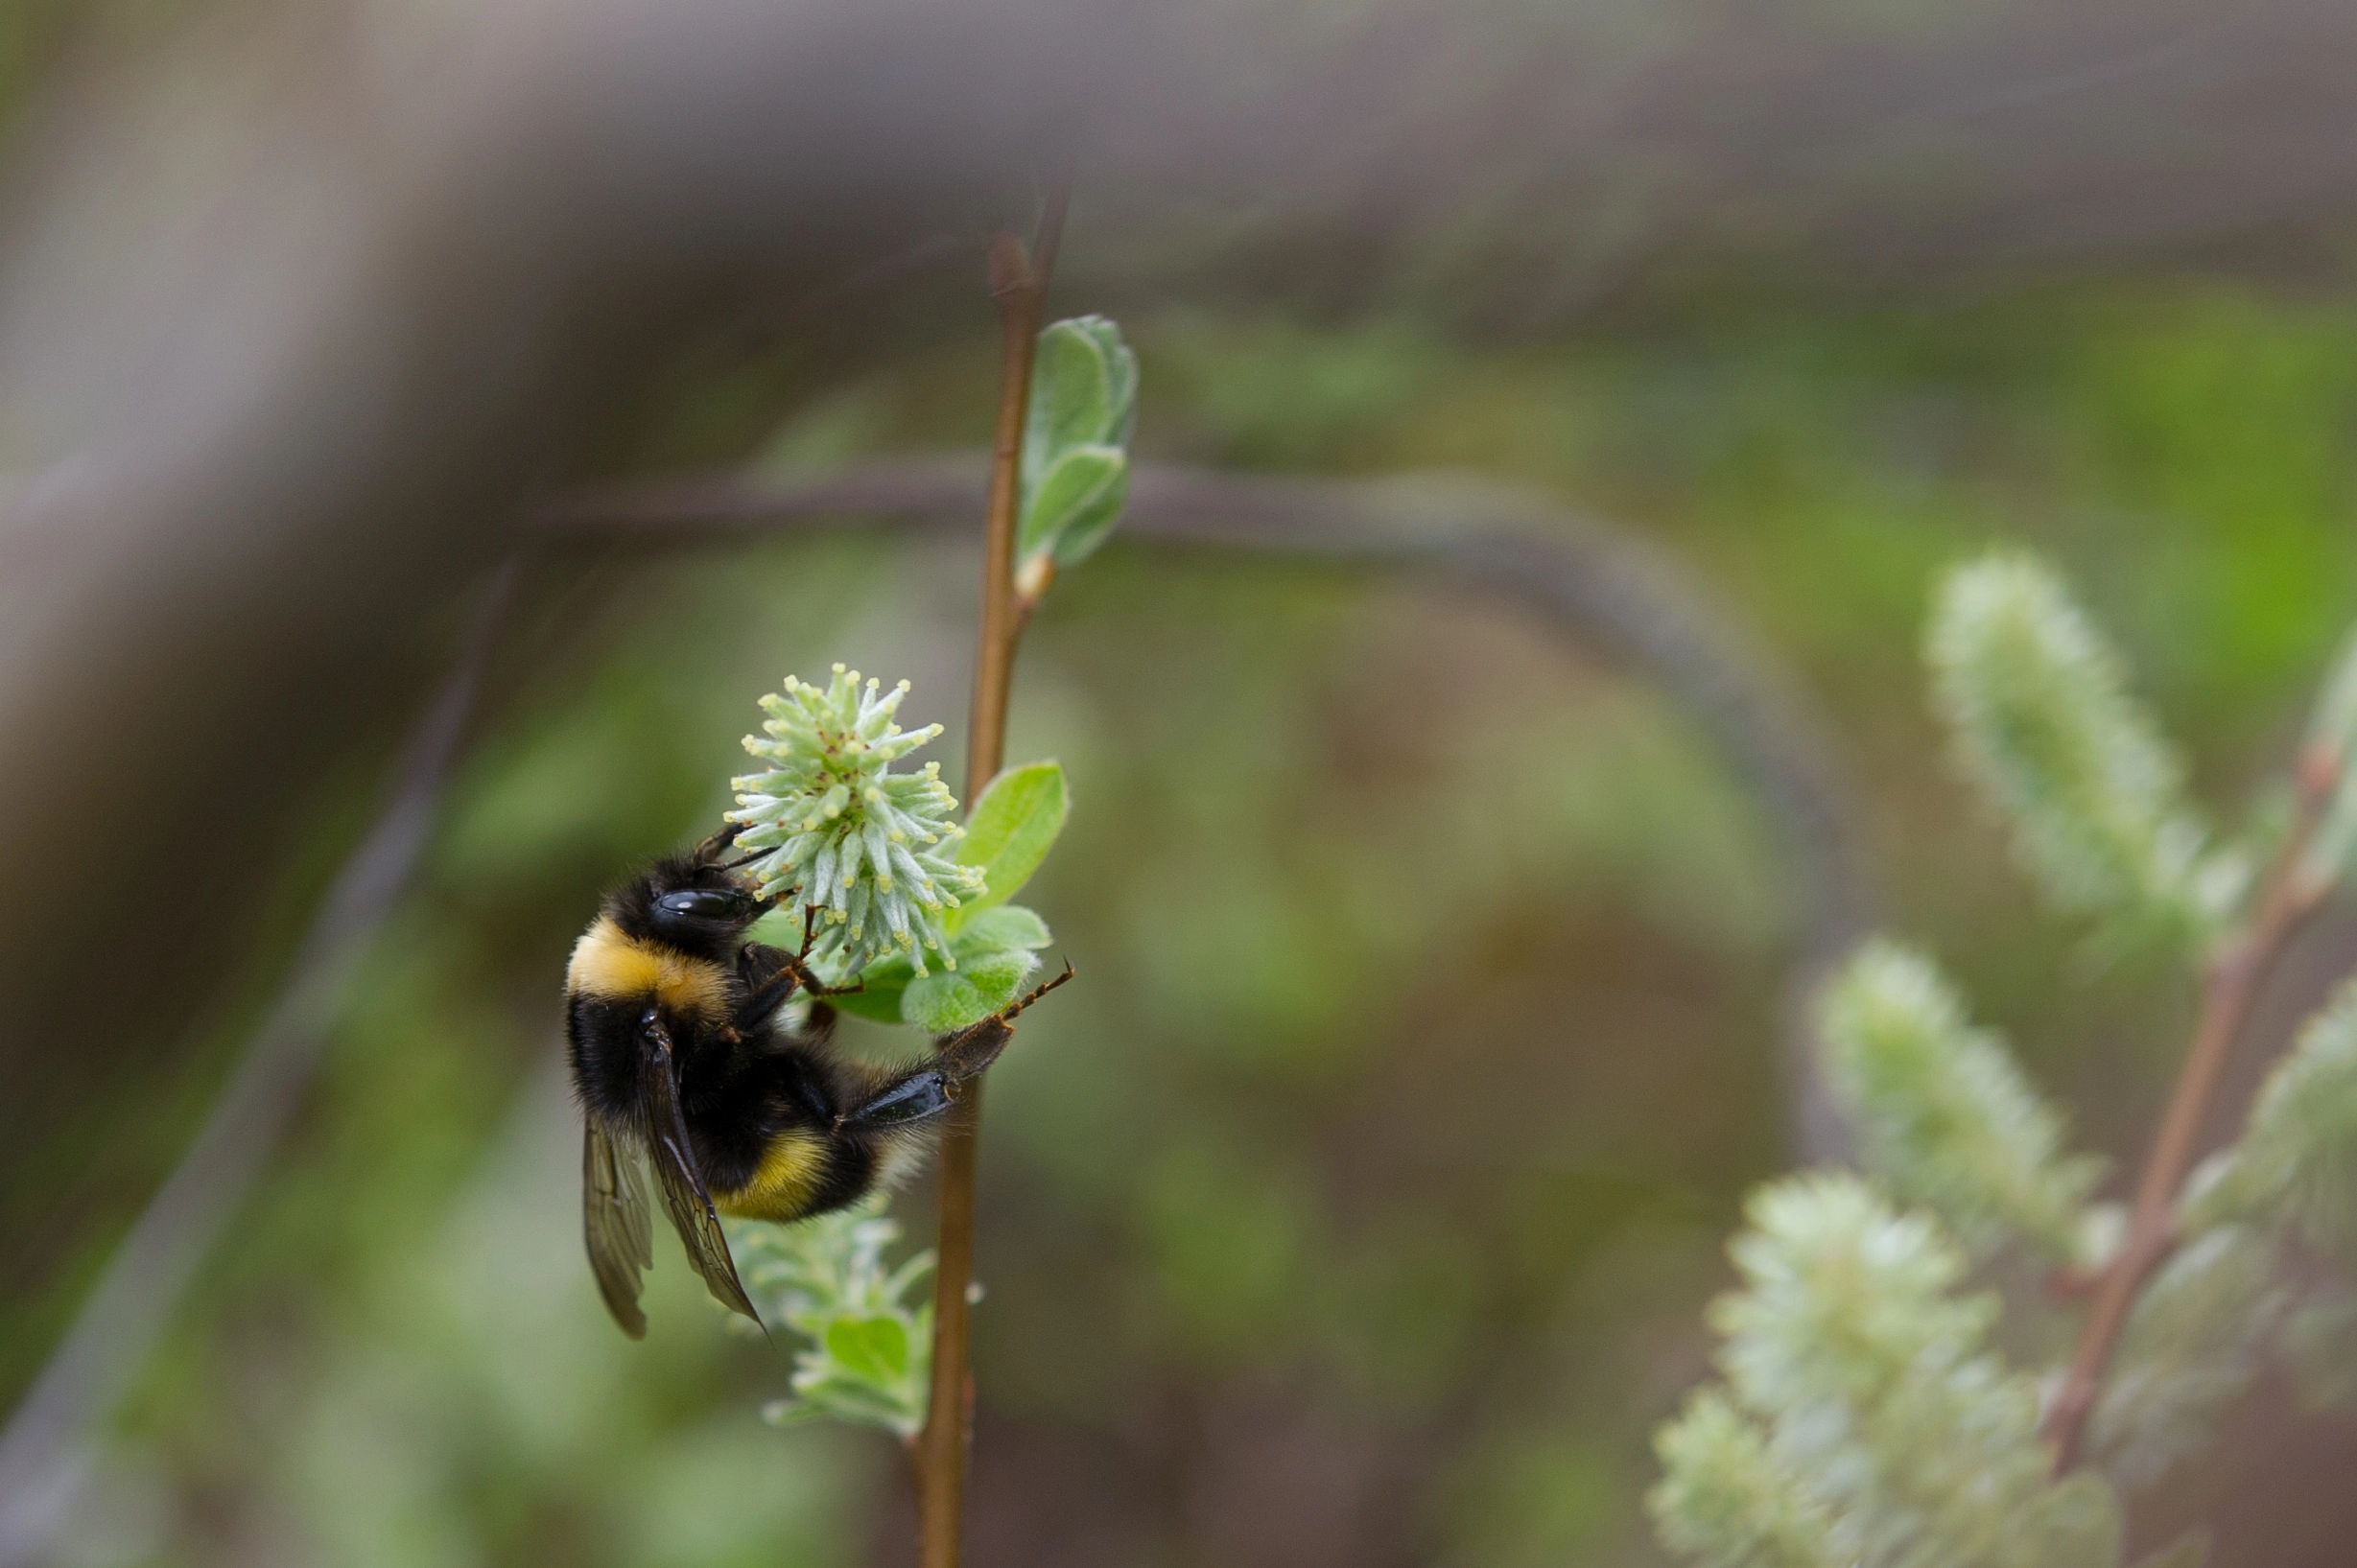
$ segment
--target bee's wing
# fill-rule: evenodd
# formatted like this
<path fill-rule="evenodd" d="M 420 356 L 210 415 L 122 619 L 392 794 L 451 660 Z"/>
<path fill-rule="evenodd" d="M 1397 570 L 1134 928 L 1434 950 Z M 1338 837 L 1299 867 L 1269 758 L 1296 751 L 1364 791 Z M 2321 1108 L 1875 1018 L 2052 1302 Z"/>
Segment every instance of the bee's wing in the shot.
<path fill-rule="evenodd" d="M 639 1305 L 642 1271 L 652 1265 L 648 1204 L 635 1148 L 620 1147 L 594 1115 L 586 1119 L 583 1162 L 584 1238 L 593 1272 L 608 1310 L 626 1334 L 635 1340 L 645 1335 L 646 1322 Z"/>
<path fill-rule="evenodd" d="M 695 1161 L 679 1100 L 677 1067 L 670 1038 L 659 1018 L 650 1012 L 642 1028 L 648 1051 L 642 1081 L 646 1085 L 649 1153 L 665 1205 L 690 1258 L 718 1300 L 761 1325 L 761 1320 L 742 1288 L 724 1236 Z"/>

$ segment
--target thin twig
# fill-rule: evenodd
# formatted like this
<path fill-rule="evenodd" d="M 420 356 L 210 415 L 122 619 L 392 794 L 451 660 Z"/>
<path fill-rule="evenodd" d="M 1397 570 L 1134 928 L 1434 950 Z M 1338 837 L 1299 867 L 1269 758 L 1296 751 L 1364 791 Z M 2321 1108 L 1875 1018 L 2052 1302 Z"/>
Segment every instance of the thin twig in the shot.
<path fill-rule="evenodd" d="M 2205 971 L 2194 1033 L 2135 1189 L 2128 1231 L 2120 1251 L 2094 1280 L 2095 1298 L 2045 1424 L 2056 1476 L 2065 1474 L 2080 1463 L 2086 1431 L 2108 1364 L 2141 1287 L 2177 1245 L 2177 1199 L 2194 1157 L 2200 1132 L 2232 1050 L 2266 977 L 2301 924 L 2319 905 L 2327 887 L 2302 872 L 2306 850 L 2334 793 L 2339 764 L 2329 751 L 2312 750 L 2302 756 L 2298 771 L 2298 801 L 2294 824 L 2262 889 L 2253 920 L 2216 951 Z"/>
<path fill-rule="evenodd" d="M 969 811 L 1002 764 L 1006 714 L 1014 659 L 1030 605 L 1018 603 L 1013 573 L 1022 449 L 1031 379 L 1049 282 L 1069 199 L 1069 180 L 1059 178 L 1050 191 L 1031 257 L 1014 236 L 1002 232 L 990 243 L 990 282 L 1002 331 L 1002 374 L 988 493 L 981 602 L 965 785 Z M 914 1440 L 921 1568 L 957 1568 L 961 1548 L 962 1498 L 971 1439 L 968 1293 L 973 1265 L 978 1144 L 983 1080 L 969 1082 L 943 1137 L 938 1162 L 935 1300 L 928 1423 Z"/>
<path fill-rule="evenodd" d="M 1780 845 L 1801 910 L 1801 950 L 1787 975 L 1781 1041 L 1791 1153 L 1804 1163 L 1845 1158 L 1850 1134 L 1820 1074 L 1810 996 L 1873 922 L 1857 808 L 1836 748 L 1797 682 L 1673 561 L 1622 530 L 1542 498 L 1454 475 L 1410 474 L 1378 481 L 1266 478 L 1160 464 L 1136 465 L 1119 539 L 1389 568 L 1524 605 L 1558 635 L 1610 650 L 1658 681 L 1706 733 L 1756 800 Z M 934 532 L 967 528 L 986 481 L 973 456 L 887 458 L 790 484 L 721 473 L 604 486 L 551 498 L 525 520 L 540 537 L 670 547 L 891 521 Z"/>
<path fill-rule="evenodd" d="M 251 1186 L 300 1096 L 354 970 L 416 865 L 473 704 L 474 692 L 517 574 L 519 557 L 510 556 L 488 583 L 456 663 L 405 743 L 386 808 L 349 855 L 317 910 L 268 1014 L 180 1160 L 115 1250 L 96 1286 L 0 1436 L 0 1568 L 40 1560 L 87 1472 L 93 1434 L 136 1375 L 185 1287 Z"/>

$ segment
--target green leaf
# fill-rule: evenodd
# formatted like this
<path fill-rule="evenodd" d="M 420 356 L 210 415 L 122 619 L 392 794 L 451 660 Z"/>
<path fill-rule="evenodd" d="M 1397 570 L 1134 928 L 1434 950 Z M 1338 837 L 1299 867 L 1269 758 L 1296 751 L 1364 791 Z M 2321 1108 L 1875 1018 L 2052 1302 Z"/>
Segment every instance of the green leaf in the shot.
<path fill-rule="evenodd" d="M 1958 995 L 1927 957 L 1879 938 L 1863 946 L 1821 995 L 1818 1011 L 1828 1079 L 1859 1127 L 1862 1161 L 1906 1203 L 1930 1205 L 1975 1252 L 1987 1254 L 2018 1234 L 2068 1261 L 2081 1231 L 2081 1204 L 2099 1173 L 2093 1161 L 2062 1156 L 2062 1118 L 2037 1092 L 1998 1036 L 1970 1025 Z"/>
<path fill-rule="evenodd" d="M 1099 315 L 1076 319 L 1088 326 L 1104 357 L 1107 376 L 1109 422 L 1100 439 L 1126 449 L 1134 431 L 1139 381 L 1138 362 L 1116 322 Z"/>
<path fill-rule="evenodd" d="M 955 971 L 941 970 L 910 981 L 903 995 L 903 1020 L 935 1034 L 944 1033 L 974 1023 L 1012 1002 L 1024 980 L 1039 962 L 1027 951 L 1018 949 L 984 953 L 970 959 L 962 957 Z"/>
<path fill-rule="evenodd" d="M 1129 468 L 1125 454 L 1112 481 L 1083 505 L 1075 507 L 1056 531 L 1053 545 L 1054 558 L 1060 567 L 1072 567 L 1087 557 L 1110 535 L 1125 505 L 1129 487 Z"/>
<path fill-rule="evenodd" d="M 2304 750 L 2331 759 L 2338 768 L 2332 801 L 2303 854 L 2303 874 L 2319 882 L 2330 883 L 2345 875 L 2357 845 L 2357 629 L 2345 637 L 2312 714 Z"/>
<path fill-rule="evenodd" d="M 845 1375 L 830 1364 L 823 1375 L 797 1374 L 793 1385 L 805 1402 L 819 1409 L 827 1417 L 850 1423 L 882 1426 L 907 1438 L 922 1426 L 922 1412 L 915 1408 L 920 1391 L 909 1387 L 911 1380 L 904 1378 L 892 1389 Z"/>
<path fill-rule="evenodd" d="M 1034 911 L 1020 905 L 1005 904 L 984 909 L 951 937 L 950 953 L 955 969 L 949 972 L 937 971 L 919 981 L 907 958 L 891 958 L 872 965 L 862 971 L 863 991 L 831 999 L 839 1012 L 891 1025 L 955 1016 L 972 1004 L 943 998 L 964 995 L 946 983 L 973 968 L 992 969 L 987 984 L 969 974 L 978 996 L 988 997 L 1001 983 L 993 965 L 1017 962 L 1026 975 L 1033 963 L 1022 955 L 1049 946 L 1053 939 L 1046 923 Z M 975 1013 L 965 1022 L 985 1016 L 1012 998 L 1011 989 Z M 912 987 L 918 988 L 919 1002 L 906 1000 Z"/>
<path fill-rule="evenodd" d="M 1101 543 L 1118 519 L 1127 493 L 1126 445 L 1134 423 L 1137 378 L 1136 359 L 1110 319 L 1093 316 L 1055 322 L 1040 335 L 1022 454 L 1017 559 L 1025 562 L 1049 551 L 1061 566 L 1076 563 Z"/>
<path fill-rule="evenodd" d="M 2357 1265 L 2357 980 L 2345 981 L 2324 1008 L 2306 1022 L 2293 1049 L 2276 1063 L 2253 1104 L 2243 1135 L 2188 1201 L 2188 1221 L 2198 1227 L 2241 1218 L 2293 1226 L 2307 1247 Z"/>
<path fill-rule="evenodd" d="M 2124 1486 L 2142 1487 L 2176 1463 L 2206 1450 L 2223 1419 L 2259 1372 L 2261 1352 L 2289 1302 L 2275 1277 L 2274 1250 L 2268 1239 L 2246 1227 L 2225 1226 L 2198 1234 L 2172 1254 L 2142 1289 L 2126 1324 L 2087 1427 L 2087 1449 L 2101 1466 Z"/>
<path fill-rule="evenodd" d="M 774 1427 L 787 1428 L 808 1424 L 827 1418 L 827 1410 L 806 1400 L 778 1399 L 765 1403 L 760 1413 L 764 1422 Z"/>
<path fill-rule="evenodd" d="M 2036 1377 L 2008 1368 L 1987 1342 L 2000 1307 L 1993 1295 L 1963 1293 L 1970 1262 L 1927 1210 L 1900 1213 L 1860 1177 L 1822 1172 L 1788 1178 L 1755 1192 L 1745 1208 L 1752 1227 L 1730 1247 L 1744 1288 L 1713 1304 L 1709 1319 L 1728 1340 L 1718 1356 L 1731 1402 L 1757 1422 L 1763 1443 L 1723 1445 L 1742 1474 L 1759 1477 L 1761 1450 L 1828 1511 L 1837 1563 L 2058 1564 L 2109 1560 L 2072 1556 L 2114 1536 L 2109 1495 L 2098 1483 L 2057 1499 L 2038 1433 L 2039 1389 Z M 1776 1561 L 1711 1549 L 1706 1561 Z M 1935 1541 L 1944 1551 L 1910 1554 L 1907 1547 Z"/>
<path fill-rule="evenodd" d="M 829 1005 L 841 1013 L 885 1023 L 901 1022 L 903 994 L 914 976 L 912 964 L 903 956 L 873 962 L 860 971 L 862 990 L 828 998 Z"/>
<path fill-rule="evenodd" d="M 2035 1543 L 2035 1556 L 2029 1559 L 2039 1568 L 2111 1568 L 2120 1561 L 2124 1531 L 2116 1497 L 2100 1478 L 2083 1471 L 2055 1485 L 2030 1505 L 2021 1517 L 2019 1531 L 2024 1543 Z"/>
<path fill-rule="evenodd" d="M 800 919 L 796 910 L 781 905 L 762 916 L 744 934 L 747 941 L 783 948 L 790 953 L 798 948 L 801 935 Z"/>
<path fill-rule="evenodd" d="M 908 1363 L 908 1343 L 906 1328 L 896 1317 L 840 1318 L 828 1326 L 823 1341 L 827 1353 L 843 1371 L 862 1381 L 881 1385 L 905 1376 Z"/>
<path fill-rule="evenodd" d="M 2018 553 L 1996 553 L 1950 572 L 1940 589 L 1925 642 L 1937 706 L 1952 734 L 1959 761 L 2011 826 L 2016 858 L 2061 909 L 2104 918 L 2115 936 L 2166 930 L 2197 948 L 2239 896 L 2245 869 L 2238 855 L 2212 848 L 2205 827 L 2185 799 L 2182 762 L 2144 706 L 2129 691 L 2125 663 L 2042 561 Z"/>
<path fill-rule="evenodd" d="M 1114 401 L 1118 389 L 1104 334 L 1093 325 L 1104 317 L 1063 319 L 1044 329 L 1039 336 L 1025 431 L 1025 465 L 1036 474 L 1035 460 L 1048 461 L 1073 445 L 1102 442 L 1113 430 L 1117 414 Z M 1112 343 L 1120 343 L 1117 330 Z"/>
<path fill-rule="evenodd" d="M 892 1268 L 885 1257 L 901 1228 L 883 1213 L 885 1198 L 874 1193 L 857 1205 L 787 1227 L 732 1217 L 721 1222 L 745 1285 L 766 1322 L 787 1325 L 810 1346 L 795 1350 L 791 1388 L 797 1398 L 774 1402 L 763 1414 L 774 1425 L 826 1418 L 884 1427 L 906 1438 L 920 1428 L 925 1415 L 931 1311 L 930 1300 L 910 1301 L 931 1266 L 931 1254 L 922 1252 Z"/>
<path fill-rule="evenodd" d="M 965 963 L 968 950 L 978 953 L 999 950 L 1046 948 L 1053 940 L 1046 922 L 1032 910 L 1021 905 L 1006 904 L 982 911 L 962 928 L 952 948 L 961 965 Z"/>
<path fill-rule="evenodd" d="M 1645 1499 L 1666 1544 L 1713 1563 L 1740 1563 L 1760 1568 L 1836 1568 L 1850 1560 L 1834 1542 L 1834 1521 L 1822 1502 L 1810 1495 L 1802 1478 L 1773 1453 L 1766 1434 L 1720 1393 L 1707 1391 L 1694 1396 L 1682 1414 L 1656 1436 L 1656 1448 L 1665 1474 Z"/>
<path fill-rule="evenodd" d="M 1089 553 L 1110 529 L 1127 497 L 1128 460 L 1120 447 L 1089 443 L 1071 448 L 1054 456 L 1037 481 L 1019 525 L 1017 558 L 1022 561 L 1051 548 L 1060 565 L 1075 562 Z"/>
<path fill-rule="evenodd" d="M 982 911 L 1004 902 L 1023 886 L 1041 864 L 1062 828 L 1069 808 L 1069 788 L 1058 762 L 1040 761 L 1009 769 L 993 780 L 972 810 L 956 851 L 959 863 L 981 868 L 987 879 L 984 891 L 946 913 L 943 925 L 954 935 Z"/>
<path fill-rule="evenodd" d="M 2292 1380 L 2303 1408 L 2319 1411 L 2344 1409 L 2357 1402 L 2357 1299 L 2345 1288 L 2333 1288 L 2302 1305 L 2286 1319 L 2279 1332 L 2277 1349 L 2294 1373 Z"/>
<path fill-rule="evenodd" d="M 2340 760 L 2357 749 L 2357 629 L 2345 634 L 2313 711 L 2307 739 L 2309 745 Z"/>

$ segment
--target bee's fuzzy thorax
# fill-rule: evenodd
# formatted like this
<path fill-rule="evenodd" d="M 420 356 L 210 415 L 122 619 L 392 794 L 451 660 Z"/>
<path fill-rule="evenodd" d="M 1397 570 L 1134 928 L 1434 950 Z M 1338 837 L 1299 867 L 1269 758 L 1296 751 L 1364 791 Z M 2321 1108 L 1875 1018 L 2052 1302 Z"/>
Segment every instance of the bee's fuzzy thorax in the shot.
<path fill-rule="evenodd" d="M 680 1013 L 715 1018 L 725 1014 L 732 998 L 729 972 L 718 962 L 682 950 L 668 943 L 632 937 L 617 921 L 602 916 L 576 944 L 565 979 L 569 991 L 580 996 L 616 1002 L 645 999 Z"/>

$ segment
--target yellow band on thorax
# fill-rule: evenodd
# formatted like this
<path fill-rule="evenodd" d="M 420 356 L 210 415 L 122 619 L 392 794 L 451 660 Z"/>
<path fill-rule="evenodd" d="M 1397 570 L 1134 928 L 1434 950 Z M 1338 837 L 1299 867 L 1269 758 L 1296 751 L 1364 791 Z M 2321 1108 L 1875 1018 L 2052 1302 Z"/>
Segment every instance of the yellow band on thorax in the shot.
<path fill-rule="evenodd" d="M 627 1000 L 651 995 L 668 1009 L 717 1018 L 726 1010 L 728 975 L 719 964 L 629 937 L 606 918 L 601 917 L 577 942 L 568 965 L 567 985 L 571 991 L 601 999 Z"/>

